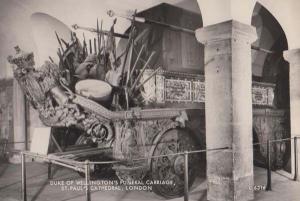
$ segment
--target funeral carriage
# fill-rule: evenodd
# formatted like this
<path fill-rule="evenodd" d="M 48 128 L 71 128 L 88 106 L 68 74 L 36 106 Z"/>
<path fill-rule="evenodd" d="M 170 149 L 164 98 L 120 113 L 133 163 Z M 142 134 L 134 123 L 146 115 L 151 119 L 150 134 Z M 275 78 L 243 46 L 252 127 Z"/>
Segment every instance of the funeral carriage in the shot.
<path fill-rule="evenodd" d="M 193 13 L 172 17 L 185 18 L 178 26 L 169 26 L 167 18 L 164 23 L 157 23 L 153 20 L 148 24 L 138 22 L 138 17 L 147 17 L 152 13 L 147 11 L 131 18 L 132 24 L 125 34 L 118 34 L 114 32 L 114 24 L 109 31 L 102 30 L 97 21 L 97 28 L 85 28 L 74 24 L 73 29 L 85 29 L 96 34 L 95 40 L 85 41 L 81 44 L 75 33 L 71 32 L 71 41 L 66 42 L 56 34 L 59 46 L 58 52 L 59 64 L 55 63 L 51 57 L 39 69 L 35 68 L 33 53 L 26 53 L 16 46 L 16 55 L 8 57 L 9 62 L 13 64 L 13 72 L 28 100 L 38 112 L 40 118 L 45 125 L 53 128 L 54 136 L 63 139 L 76 137 L 74 143 L 64 142 L 66 150 L 69 145 L 96 147 L 99 151 L 82 155 L 75 160 L 83 161 L 87 159 L 97 161 L 120 161 L 109 165 L 94 165 L 94 176 L 108 168 L 112 168 L 120 179 L 127 181 L 141 180 L 148 178 L 158 181 L 172 180 L 174 185 L 153 185 L 153 192 L 168 198 L 176 197 L 182 195 L 184 191 L 184 156 L 175 154 L 194 150 L 205 149 L 205 78 L 197 69 L 201 63 L 202 48 L 188 29 L 194 29 L 200 26 Z M 252 94 L 253 108 L 253 124 L 254 142 L 264 143 L 270 139 L 281 139 L 289 136 L 287 110 L 274 109 L 275 83 L 253 82 Z M 272 163 L 274 168 L 281 168 L 287 163 L 289 151 L 289 144 L 285 142 L 278 142 L 271 147 L 272 153 Z M 205 153 L 201 154 L 190 154 L 189 159 L 189 184 L 191 185 L 199 169 L 205 169 Z M 264 165 L 266 157 L 266 143 L 253 148 L 258 164 Z M 121 48 L 116 47 L 115 37 L 121 37 L 119 44 L 123 41 L 126 45 Z M 54 139 L 55 144 L 59 147 L 63 145 Z M 74 149 L 80 154 L 80 148 Z M 178 48 L 178 38 L 181 42 Z M 160 155 L 165 156 L 151 158 Z"/>

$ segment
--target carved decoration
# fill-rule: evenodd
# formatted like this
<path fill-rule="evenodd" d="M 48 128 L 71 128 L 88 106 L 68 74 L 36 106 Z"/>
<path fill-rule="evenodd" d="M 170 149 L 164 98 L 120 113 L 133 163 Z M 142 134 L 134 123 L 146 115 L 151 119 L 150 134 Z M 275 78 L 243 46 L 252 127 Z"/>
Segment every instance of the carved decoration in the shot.
<path fill-rule="evenodd" d="M 205 100 L 205 86 L 204 82 L 196 81 L 194 81 L 193 84 L 193 98 L 194 102 L 200 102 L 198 103 L 203 102 L 204 104 Z"/>
<path fill-rule="evenodd" d="M 131 180 L 141 180 L 145 175 L 149 169 L 149 165 L 148 160 L 142 160 L 131 162 L 132 159 L 144 158 L 148 156 L 152 147 L 155 146 L 153 143 L 156 136 L 161 133 L 172 128 L 174 128 L 180 125 L 179 122 L 173 121 L 169 119 L 163 119 L 161 120 L 133 121 L 128 120 L 124 122 L 116 122 L 114 125 L 117 134 L 114 144 L 114 149 L 113 153 L 115 158 L 119 160 L 123 161 L 127 164 L 118 164 L 114 165 L 114 169 L 116 170 L 118 177 L 124 180 L 130 181 Z"/>
<path fill-rule="evenodd" d="M 17 55 L 8 57 L 9 62 L 13 65 L 13 69 L 14 75 L 21 87 L 26 97 L 30 102 L 34 108 L 38 110 L 40 118 L 45 125 L 53 127 L 64 127 L 75 126 L 85 131 L 86 134 L 94 137 L 98 141 L 102 142 L 106 141 L 108 144 L 112 137 L 112 129 L 109 127 L 108 120 L 95 114 L 92 109 L 86 110 L 84 106 L 84 101 L 78 97 L 77 97 L 68 89 L 61 84 L 60 76 L 60 72 L 57 65 L 51 62 L 46 61 L 44 65 L 37 71 L 34 67 L 34 58 L 32 53 L 26 53 L 22 51 L 16 46 Z"/>
<path fill-rule="evenodd" d="M 252 87 L 252 101 L 254 105 L 269 106 L 273 106 L 274 94 L 274 85 L 261 83 L 254 82 L 253 86 Z"/>
<path fill-rule="evenodd" d="M 165 100 L 173 102 L 171 101 L 185 102 L 192 101 L 191 88 L 191 83 L 190 81 L 171 79 L 165 79 Z"/>
<path fill-rule="evenodd" d="M 165 95 L 164 91 L 165 85 L 165 77 L 162 75 L 157 75 L 155 76 L 156 80 L 155 87 L 156 95 L 155 93 L 157 103 L 164 103 L 165 101 L 165 96 L 163 95 Z"/>
<path fill-rule="evenodd" d="M 152 76 L 143 86 L 143 90 L 141 92 L 144 99 L 146 105 L 148 104 L 156 101 L 155 90 L 155 76 Z M 143 75 L 141 79 L 141 82 L 143 82 L 149 78 L 150 77 L 153 70 L 148 69 L 146 70 L 145 70 Z"/>
<path fill-rule="evenodd" d="M 254 129 L 258 139 L 258 143 L 263 143 L 259 146 L 260 154 L 262 155 L 265 161 L 262 162 L 263 164 L 266 160 L 267 156 L 267 140 L 275 140 L 288 138 L 289 130 L 285 124 L 288 120 L 283 110 L 258 109 L 254 111 L 253 124 Z M 273 142 L 270 148 L 273 168 L 282 168 L 285 164 L 287 148 L 285 146 L 285 142 Z"/>
<path fill-rule="evenodd" d="M 177 102 L 180 103 L 182 102 L 187 103 L 205 103 L 205 84 L 203 75 L 190 74 L 186 73 L 174 72 L 160 71 L 156 75 L 151 81 L 151 85 L 149 85 L 142 95 L 144 99 L 149 99 L 149 97 L 157 103 Z M 272 107 L 274 98 L 274 90 L 275 86 L 274 84 L 257 82 L 253 82 L 252 87 L 252 99 L 253 105 L 260 106 L 265 106 Z M 151 74 L 152 70 L 148 70 L 143 79 L 147 79 L 147 74 Z"/>

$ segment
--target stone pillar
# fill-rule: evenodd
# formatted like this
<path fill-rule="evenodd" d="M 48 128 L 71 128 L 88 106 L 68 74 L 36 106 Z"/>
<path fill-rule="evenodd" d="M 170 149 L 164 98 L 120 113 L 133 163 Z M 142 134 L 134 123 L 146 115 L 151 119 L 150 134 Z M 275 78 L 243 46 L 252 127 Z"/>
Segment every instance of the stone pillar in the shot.
<path fill-rule="evenodd" d="M 290 113 L 291 133 L 291 137 L 298 136 L 300 136 L 300 49 L 294 49 L 292 50 L 288 50 L 284 52 L 284 57 L 290 64 L 289 80 L 290 86 Z M 292 141 L 291 152 L 291 160 L 292 172 L 293 176 L 295 173 L 294 148 L 294 144 Z M 298 149 L 298 178 L 296 179 L 300 180 L 299 173 L 300 175 L 300 139 L 299 137 L 297 145 Z"/>
<path fill-rule="evenodd" d="M 13 85 L 13 127 L 14 125 L 13 134 L 13 141 L 16 142 L 25 142 L 25 143 L 15 143 L 14 145 L 14 149 L 17 150 L 26 150 L 26 116 L 25 101 L 25 97 L 17 81 L 14 78 Z M 11 164 L 12 163 L 19 163 L 21 162 L 20 157 L 19 155 L 13 155 L 10 159 Z"/>
<path fill-rule="evenodd" d="M 199 42 L 205 44 L 205 104 L 206 126 L 206 144 L 208 149 L 229 147 L 229 150 L 215 151 L 207 152 L 207 170 L 208 190 L 207 199 L 213 201 L 241 201 L 253 199 L 253 158 L 252 135 L 252 94 L 251 49 L 251 43 L 255 41 L 257 37 L 255 28 L 249 25 L 243 24 L 237 21 L 232 20 L 201 28 L 196 31 L 196 36 Z"/>

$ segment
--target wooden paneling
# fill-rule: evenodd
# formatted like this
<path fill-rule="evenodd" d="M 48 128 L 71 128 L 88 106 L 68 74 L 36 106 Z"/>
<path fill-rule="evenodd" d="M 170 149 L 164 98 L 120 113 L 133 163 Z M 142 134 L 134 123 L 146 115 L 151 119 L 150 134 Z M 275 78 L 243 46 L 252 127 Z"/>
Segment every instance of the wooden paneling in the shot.
<path fill-rule="evenodd" d="M 165 29 L 167 30 L 164 30 L 163 41 L 163 65 L 164 69 L 173 71 L 176 70 L 180 70 L 182 67 L 182 60 L 181 41 L 181 36 L 180 32 L 169 30 Z"/>
<path fill-rule="evenodd" d="M 199 71 L 203 72 L 204 54 L 203 47 L 197 41 L 195 37 L 191 37 L 191 35 L 186 33 L 181 33 L 181 41 L 182 63 L 183 72 L 186 68 L 187 71 Z"/>
<path fill-rule="evenodd" d="M 176 30 L 167 27 L 156 25 L 148 25 L 147 27 L 151 29 L 148 40 L 147 45 L 150 48 L 152 43 L 152 50 L 156 51 L 159 54 L 156 62 L 154 68 L 157 66 L 162 66 L 164 70 L 171 71 L 175 71 L 189 73 L 197 73 L 195 74 L 203 73 L 204 60 L 204 48 L 196 39 L 194 34 Z M 139 16 L 145 17 L 145 18 L 192 30 L 202 27 L 202 19 L 200 15 L 191 12 L 183 9 L 166 4 L 161 4 L 139 14 Z M 154 42 L 155 40 L 156 44 L 153 46 Z M 140 25 L 141 27 L 146 25 Z"/>

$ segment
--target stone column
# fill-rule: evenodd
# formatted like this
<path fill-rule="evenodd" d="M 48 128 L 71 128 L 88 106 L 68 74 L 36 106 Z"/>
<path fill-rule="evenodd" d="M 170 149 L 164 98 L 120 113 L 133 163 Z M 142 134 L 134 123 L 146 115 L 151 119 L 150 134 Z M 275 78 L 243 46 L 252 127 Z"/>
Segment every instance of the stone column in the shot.
<path fill-rule="evenodd" d="M 300 136 L 300 49 L 294 49 L 292 50 L 288 50 L 284 52 L 284 57 L 290 64 L 289 80 L 290 86 L 290 113 L 291 133 L 291 137 L 298 136 Z M 291 158 L 292 174 L 294 175 L 295 171 L 294 150 L 294 144 L 292 141 L 291 152 Z M 300 139 L 299 137 L 297 145 L 298 149 L 298 178 L 296 179 L 300 180 L 299 173 L 300 175 Z"/>
<path fill-rule="evenodd" d="M 255 41 L 257 37 L 255 28 L 249 25 L 243 24 L 237 21 L 232 20 L 201 28 L 196 31 L 196 36 L 199 42 L 205 44 L 205 104 L 206 126 L 206 144 L 208 149 L 229 147 L 229 150 L 215 151 L 207 152 L 207 170 L 208 190 L 207 199 L 213 201 L 241 201 L 253 199 L 253 158 L 252 135 L 252 94 L 251 49 L 251 43 Z"/>
<path fill-rule="evenodd" d="M 14 149 L 17 150 L 26 150 L 26 116 L 25 101 L 25 97 L 17 81 L 14 78 L 13 85 L 13 127 L 14 125 L 13 134 L 13 141 L 16 142 L 25 142 L 25 143 L 18 143 L 14 144 Z M 20 163 L 20 156 L 18 155 L 13 155 L 10 159 L 11 164 L 12 163 Z"/>

